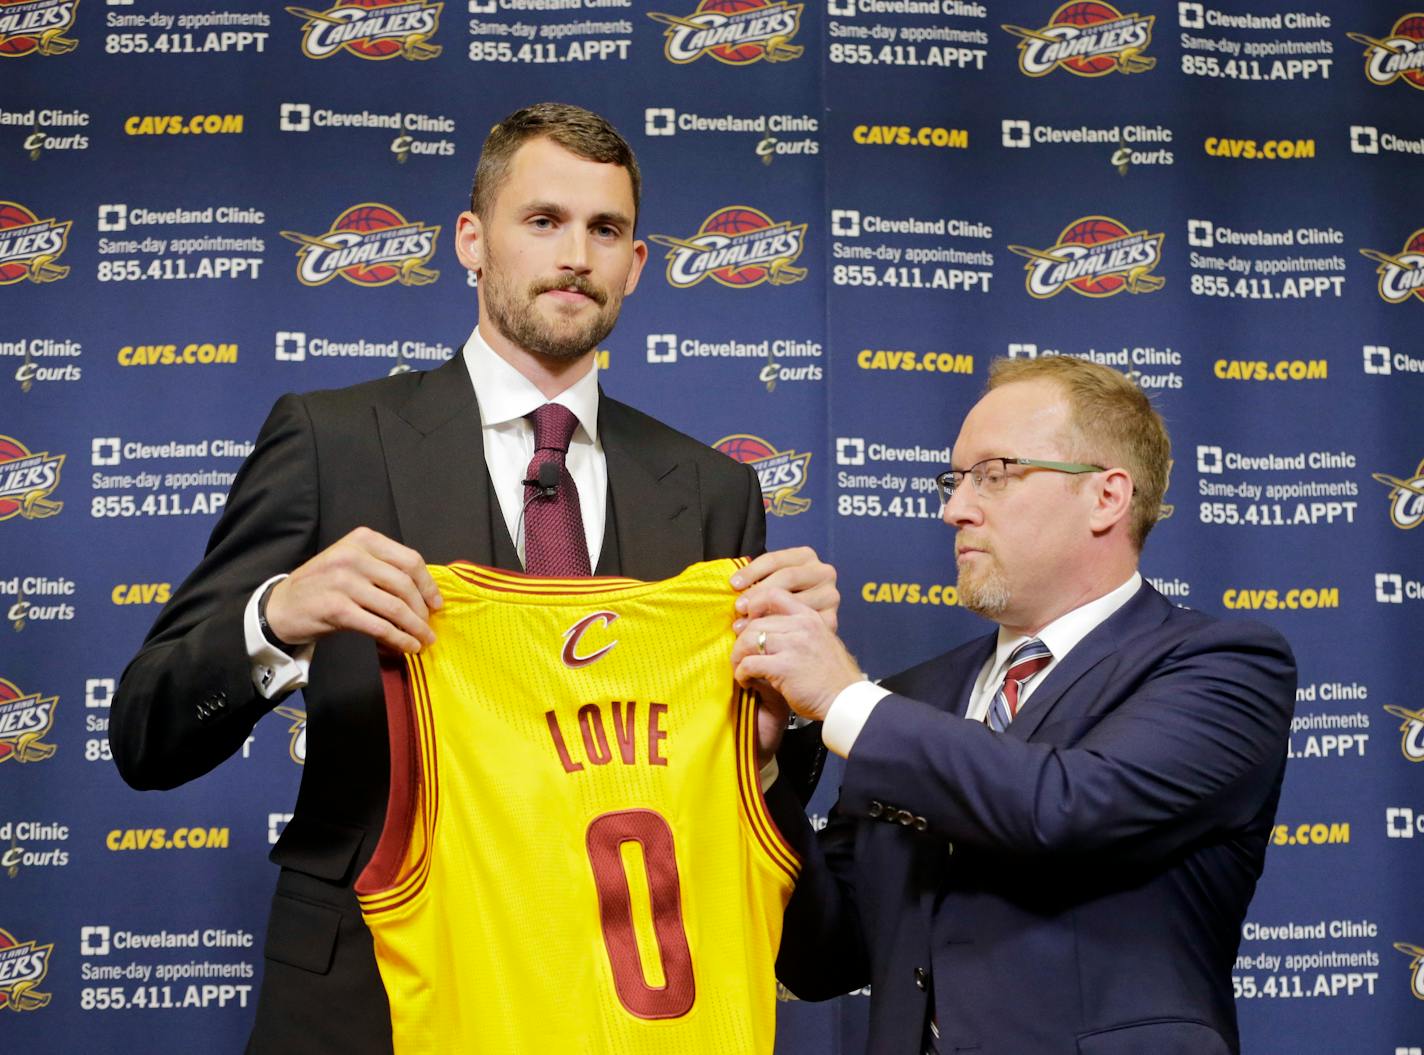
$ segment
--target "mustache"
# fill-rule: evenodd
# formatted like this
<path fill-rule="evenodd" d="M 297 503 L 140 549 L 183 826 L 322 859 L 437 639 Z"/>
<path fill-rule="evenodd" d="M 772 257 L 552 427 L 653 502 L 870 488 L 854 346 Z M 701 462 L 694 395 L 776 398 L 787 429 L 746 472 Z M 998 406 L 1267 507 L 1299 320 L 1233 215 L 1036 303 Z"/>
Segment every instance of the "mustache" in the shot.
<path fill-rule="evenodd" d="M 992 555 L 993 549 L 986 540 L 981 539 L 971 536 L 960 535 L 956 537 L 955 544 L 956 551 L 961 547 L 974 549 L 983 551 Z"/>
<path fill-rule="evenodd" d="M 569 275 L 554 279 L 539 280 L 531 284 L 530 291 L 532 297 L 546 292 L 564 290 L 576 291 L 590 298 L 601 307 L 606 305 L 608 297 L 606 292 L 583 275 Z"/>

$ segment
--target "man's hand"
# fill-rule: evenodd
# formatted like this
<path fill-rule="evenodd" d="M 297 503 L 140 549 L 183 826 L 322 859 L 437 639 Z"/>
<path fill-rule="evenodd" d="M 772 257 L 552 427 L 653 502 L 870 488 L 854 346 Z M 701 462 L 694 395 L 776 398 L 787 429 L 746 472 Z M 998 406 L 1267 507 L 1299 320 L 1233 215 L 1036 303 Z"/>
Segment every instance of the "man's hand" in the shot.
<path fill-rule="evenodd" d="M 799 547 L 763 553 L 731 577 L 731 585 L 741 592 L 735 603 L 738 616 L 747 617 L 751 612 L 765 610 L 770 591 L 779 590 L 792 594 L 798 602 L 816 611 L 832 632 L 838 627 L 837 616 L 840 596 L 836 586 L 836 571 L 833 566 L 821 561 L 811 547 Z M 740 617 L 732 626 L 740 633 L 746 620 Z"/>
<path fill-rule="evenodd" d="M 430 613 L 442 607 L 443 600 L 419 553 L 367 527 L 357 528 L 310 559 L 274 587 L 268 599 L 266 614 L 271 631 L 281 640 L 296 645 L 305 644 L 335 632 L 348 630 L 361 633 L 392 649 L 413 653 L 436 639 L 428 624 Z"/>
<path fill-rule="evenodd" d="M 735 644 L 732 657 L 736 681 L 744 686 L 770 685 L 799 716 L 822 721 L 836 696 L 847 686 L 862 679 L 860 667 L 816 610 L 802 603 L 785 590 L 770 589 L 749 606 L 748 619 Z"/>

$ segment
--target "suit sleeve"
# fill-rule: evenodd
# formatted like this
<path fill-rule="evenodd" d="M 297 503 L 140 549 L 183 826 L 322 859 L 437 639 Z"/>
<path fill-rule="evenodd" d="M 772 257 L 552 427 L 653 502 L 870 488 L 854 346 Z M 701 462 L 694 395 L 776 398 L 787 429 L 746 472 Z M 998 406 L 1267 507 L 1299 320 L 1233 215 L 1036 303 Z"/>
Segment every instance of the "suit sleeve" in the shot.
<path fill-rule="evenodd" d="M 777 978 L 801 1000 L 824 1000 L 856 990 L 870 981 L 870 966 L 856 903 L 853 869 L 856 822 L 837 807 L 832 809 L 826 828 L 816 834 L 804 812 L 804 805 L 780 779 L 767 792 L 768 808 L 782 833 L 802 858 L 802 869 L 783 918 L 782 940 L 776 964 Z"/>
<path fill-rule="evenodd" d="M 869 816 L 872 802 L 892 804 L 924 818 L 932 834 L 999 852 L 1021 855 L 1093 854 L 1095 862 L 1150 863 L 1161 860 L 1209 833 L 1241 829 L 1257 817 L 1279 788 L 1295 694 L 1295 663 L 1283 638 L 1261 625 L 1210 621 L 1199 626 L 1147 668 L 1137 685 L 1113 707 L 1085 706 L 1056 724 L 1050 714 L 1031 742 L 1000 734 L 899 694 L 881 699 L 851 751 L 842 790 L 841 807 L 854 815 Z"/>
<path fill-rule="evenodd" d="M 745 517 L 740 548 L 737 555 L 758 556 L 766 550 L 766 528 L 765 507 L 758 478 L 750 466 L 744 466 L 744 473 L 747 480 L 747 490 L 745 504 Z"/>
<path fill-rule="evenodd" d="M 314 553 L 317 524 L 317 472 L 315 444 L 309 414 L 298 396 L 285 396 L 276 404 L 233 484 L 224 513 L 211 535 L 204 558 L 160 613 L 143 646 L 125 670 L 112 705 L 109 738 L 118 769 L 125 782 L 138 789 L 172 788 L 207 772 L 240 748 L 257 721 L 278 701 L 261 698 L 254 687 L 243 635 L 243 608 L 258 585 L 273 575 L 291 570 Z"/>

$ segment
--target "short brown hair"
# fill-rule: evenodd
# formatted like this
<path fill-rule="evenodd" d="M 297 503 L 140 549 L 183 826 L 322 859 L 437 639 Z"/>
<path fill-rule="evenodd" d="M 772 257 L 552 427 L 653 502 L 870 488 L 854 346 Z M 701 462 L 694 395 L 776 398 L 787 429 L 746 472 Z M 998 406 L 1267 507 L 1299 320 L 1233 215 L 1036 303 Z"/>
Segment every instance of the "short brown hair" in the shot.
<path fill-rule="evenodd" d="M 532 139 L 547 138 L 577 156 L 594 162 L 615 164 L 627 170 L 631 181 L 636 215 L 640 203 L 641 179 L 638 163 L 631 147 L 608 121 L 592 111 L 570 104 L 546 102 L 526 107 L 509 115 L 492 128 L 483 145 L 476 171 L 471 196 L 471 210 L 482 218 L 486 216 L 507 176 L 511 160 L 519 148 Z"/>
<path fill-rule="evenodd" d="M 1134 484 L 1130 515 L 1130 536 L 1139 551 L 1160 513 L 1171 461 L 1170 439 L 1163 419 L 1144 392 L 1125 375 L 1109 367 L 1071 356 L 1049 356 L 1032 359 L 1000 358 L 990 363 L 988 391 L 1017 382 L 1044 381 L 1057 385 L 1065 395 L 1070 408 L 1069 434 L 1063 437 L 1066 457 L 1110 467 L 1121 466 L 1127 470 Z"/>

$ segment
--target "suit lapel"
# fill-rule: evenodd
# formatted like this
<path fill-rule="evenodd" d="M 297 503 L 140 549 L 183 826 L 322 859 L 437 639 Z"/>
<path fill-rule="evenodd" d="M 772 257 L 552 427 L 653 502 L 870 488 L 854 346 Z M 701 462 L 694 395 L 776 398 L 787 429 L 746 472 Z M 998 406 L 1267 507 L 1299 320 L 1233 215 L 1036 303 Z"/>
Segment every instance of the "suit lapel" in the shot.
<path fill-rule="evenodd" d="M 616 529 L 620 574 L 649 581 L 670 577 L 703 558 L 701 505 L 695 464 L 681 463 L 664 446 L 652 442 L 649 432 L 632 409 L 600 392 L 599 435 L 606 459 L 609 485 L 609 516 Z M 600 574 L 610 569 L 607 544 L 599 565 Z"/>
<path fill-rule="evenodd" d="M 419 551 L 428 563 L 446 563 L 459 558 L 489 565 L 494 558 L 490 532 L 490 500 L 478 405 L 461 354 L 451 360 L 424 375 L 407 402 L 396 410 L 378 405 L 376 412 L 391 493 L 403 543 Z"/>
<path fill-rule="evenodd" d="M 947 688 L 952 713 L 961 718 L 967 715 L 974 687 L 984 665 L 994 653 L 997 645 L 997 633 L 991 633 L 985 637 L 971 642 L 962 650 L 965 654 L 963 660 L 953 665 L 953 681 Z"/>
<path fill-rule="evenodd" d="M 1010 723 L 1004 733 L 1023 740 L 1030 739 L 1058 703 L 1064 698 L 1075 683 L 1101 661 L 1129 646 L 1131 639 L 1161 623 L 1170 611 L 1170 606 L 1146 580 L 1130 600 L 1074 647 L 1060 664 L 1051 671 L 1042 685 L 1035 689 L 1023 712 Z"/>

